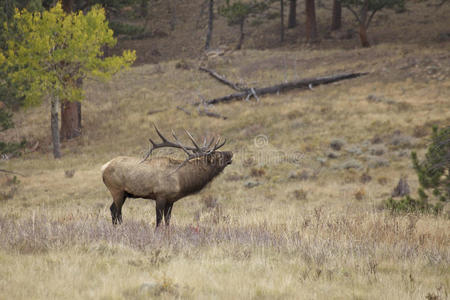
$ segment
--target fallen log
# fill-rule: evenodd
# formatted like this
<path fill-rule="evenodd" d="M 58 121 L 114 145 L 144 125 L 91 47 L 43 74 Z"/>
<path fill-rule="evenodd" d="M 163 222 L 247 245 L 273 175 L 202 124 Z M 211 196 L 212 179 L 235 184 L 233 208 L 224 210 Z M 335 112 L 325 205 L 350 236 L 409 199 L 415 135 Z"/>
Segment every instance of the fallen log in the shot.
<path fill-rule="evenodd" d="M 246 99 L 249 94 L 252 95 L 256 94 L 256 95 L 260 96 L 268 94 L 273 94 L 288 91 L 294 89 L 300 89 L 311 88 L 315 86 L 328 84 L 343 80 L 355 78 L 368 74 L 369 73 L 343 73 L 345 74 L 340 74 L 322 77 L 310 78 L 289 82 L 279 84 L 272 86 L 260 88 L 253 88 L 247 89 L 241 92 L 235 93 L 225 96 L 216 98 L 194 103 L 194 105 L 198 105 L 203 104 L 207 105 L 221 103 L 225 103 L 238 100 Z"/>

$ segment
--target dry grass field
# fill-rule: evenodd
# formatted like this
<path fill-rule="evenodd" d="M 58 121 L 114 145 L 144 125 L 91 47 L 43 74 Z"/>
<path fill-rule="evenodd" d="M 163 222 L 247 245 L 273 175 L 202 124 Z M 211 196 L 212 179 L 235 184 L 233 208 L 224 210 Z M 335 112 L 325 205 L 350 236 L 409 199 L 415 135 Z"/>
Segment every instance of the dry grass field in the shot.
<path fill-rule="evenodd" d="M 85 84 L 86 99 L 83 104 L 83 137 L 63 144 L 63 159 L 54 161 L 51 150 L 49 103 L 15 114 L 16 127 L 1 134 L 2 139 L 19 140 L 24 136 L 32 145 L 39 142 L 37 150 L 16 158 L 0 161 L 1 168 L 24 173 L 26 177 L 18 176 L 19 183 L 12 182 L 12 176 L 0 175 L 0 299 L 146 299 L 150 298 L 225 299 L 448 299 L 450 291 L 450 231 L 449 206 L 439 216 L 415 214 L 394 215 L 383 209 L 382 202 L 388 198 L 401 176 L 406 176 L 415 196 L 418 183 L 410 162 L 410 151 L 417 151 L 422 158 L 428 144 L 432 125 L 450 126 L 450 41 L 435 41 L 434 37 L 448 29 L 449 4 L 440 8 L 436 23 L 418 34 L 424 42 L 382 42 L 381 25 L 370 30 L 381 41 L 370 49 L 297 46 L 267 50 L 248 49 L 230 53 L 207 62 L 208 66 L 234 81 L 253 86 L 264 86 L 288 80 L 346 72 L 370 72 L 367 76 L 334 84 L 263 97 L 214 106 L 210 110 L 228 117 L 224 120 L 200 115 L 192 104 L 200 99 L 225 95 L 233 91 L 197 69 L 199 60 L 186 58 L 136 66 L 107 83 L 89 80 Z M 148 148 L 148 137 L 156 137 L 152 122 L 168 135 L 173 128 L 180 136 L 185 127 L 198 137 L 220 135 L 229 139 L 224 149 L 234 151 L 233 163 L 201 193 L 182 199 L 175 204 L 170 228 L 155 231 L 154 202 L 142 199 L 127 199 L 123 211 L 124 224 L 112 227 L 109 209 L 111 198 L 101 179 L 100 166 L 117 155 L 141 156 Z M 430 16 L 436 9 L 419 2 L 421 16 Z M 182 153 L 161 150 L 156 154 L 182 157 Z M 177 108 L 181 106 L 190 111 L 190 116 Z"/>

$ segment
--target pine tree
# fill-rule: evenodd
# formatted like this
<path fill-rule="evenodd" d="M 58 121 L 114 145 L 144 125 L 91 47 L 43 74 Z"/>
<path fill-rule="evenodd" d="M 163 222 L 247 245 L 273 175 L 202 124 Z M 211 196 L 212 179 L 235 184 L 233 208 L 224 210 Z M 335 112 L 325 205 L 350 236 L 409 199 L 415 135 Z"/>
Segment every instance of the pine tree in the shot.
<path fill-rule="evenodd" d="M 412 152 L 412 160 L 414 168 L 418 176 L 419 182 L 421 186 L 419 189 L 419 197 L 424 200 L 428 200 L 430 197 L 434 197 L 438 199 L 442 202 L 446 202 L 450 201 L 450 126 L 439 130 L 437 127 L 433 127 L 432 140 L 431 145 L 430 145 L 423 161 L 419 161 L 416 153 Z M 429 191 L 431 191 L 431 196 Z"/>
<path fill-rule="evenodd" d="M 439 130 L 434 126 L 431 143 L 425 156 L 424 160 L 420 161 L 416 153 L 412 152 L 411 156 L 413 165 L 419 180 L 420 186 L 418 190 L 418 199 L 413 198 L 408 195 L 400 200 L 388 199 L 385 203 L 385 207 L 394 212 L 412 212 L 433 213 L 438 214 L 443 210 L 444 204 L 450 201 L 450 126 Z"/>
<path fill-rule="evenodd" d="M 267 9 L 268 5 L 266 2 L 250 1 L 233 1 L 231 4 L 230 0 L 226 0 L 226 4 L 220 7 L 219 8 L 219 14 L 227 18 L 228 25 L 239 25 L 240 31 L 239 41 L 235 49 L 241 49 L 243 42 L 245 33 L 244 26 L 246 21 L 251 15 L 255 15 L 260 13 Z"/>

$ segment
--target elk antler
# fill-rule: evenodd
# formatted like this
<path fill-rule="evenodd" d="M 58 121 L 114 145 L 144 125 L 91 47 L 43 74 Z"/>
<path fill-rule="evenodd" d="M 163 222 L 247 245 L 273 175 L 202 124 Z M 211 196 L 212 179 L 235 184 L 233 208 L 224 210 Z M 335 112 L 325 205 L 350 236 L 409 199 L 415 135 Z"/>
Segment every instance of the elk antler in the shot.
<path fill-rule="evenodd" d="M 193 151 L 194 149 L 193 148 L 184 146 L 180 143 L 179 143 L 174 134 L 173 132 L 173 134 L 177 142 L 178 143 L 174 143 L 169 141 L 164 137 L 155 124 L 154 123 L 154 127 L 156 131 L 156 132 L 161 139 L 162 143 L 157 144 L 150 138 L 149 140 L 151 144 L 151 147 L 145 156 L 141 163 L 147 159 L 152 154 L 153 150 L 160 148 L 166 147 L 170 147 L 182 149 L 184 151 L 189 155 L 189 150 Z"/>
<path fill-rule="evenodd" d="M 221 143 L 220 144 L 221 138 L 222 137 L 219 137 L 212 150 L 210 150 L 210 153 L 215 151 L 219 149 L 220 148 L 225 145 L 226 141 L 226 139 Z M 214 139 L 214 137 L 211 141 L 210 145 L 211 145 Z"/>
<path fill-rule="evenodd" d="M 201 148 L 195 139 L 189 131 L 185 130 L 186 133 L 194 146 L 194 147 L 187 146 L 182 144 L 176 136 L 174 131 L 172 129 L 172 135 L 175 140 L 175 143 L 170 141 L 165 137 L 164 137 L 155 124 L 154 125 L 156 132 L 163 142 L 159 143 L 156 143 L 150 138 L 151 147 L 145 156 L 141 163 L 147 160 L 154 150 L 165 147 L 169 147 L 181 149 L 188 155 L 187 159 L 181 164 L 177 168 L 175 171 L 183 166 L 190 160 L 201 156 L 210 154 L 222 147 L 226 143 L 226 139 L 220 144 L 220 136 L 217 140 L 213 147 L 211 147 L 215 141 L 214 136 L 208 143 L 206 137 L 204 139 L 203 145 Z"/>

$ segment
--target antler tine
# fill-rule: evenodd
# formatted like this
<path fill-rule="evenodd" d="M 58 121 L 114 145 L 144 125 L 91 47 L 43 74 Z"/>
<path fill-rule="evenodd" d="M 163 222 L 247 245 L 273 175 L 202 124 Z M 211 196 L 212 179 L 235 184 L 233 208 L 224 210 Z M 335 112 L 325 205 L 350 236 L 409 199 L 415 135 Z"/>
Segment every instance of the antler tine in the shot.
<path fill-rule="evenodd" d="M 148 152 L 147 152 L 145 156 L 141 161 L 140 163 L 141 163 L 148 159 L 148 157 L 152 154 L 153 150 L 158 149 L 156 148 L 160 147 L 159 145 L 154 142 L 150 137 L 149 140 L 152 146 L 151 147 Z"/>
<path fill-rule="evenodd" d="M 150 138 L 149 140 L 151 144 L 151 146 L 149 150 L 146 154 L 144 158 L 141 162 L 141 163 L 145 161 L 152 153 L 155 149 L 166 147 L 171 147 L 181 149 L 190 157 L 193 155 L 188 151 L 192 151 L 192 152 L 196 151 L 200 152 L 195 148 L 182 145 L 178 139 L 176 137 L 172 129 L 172 133 L 176 141 L 176 143 L 170 142 L 159 130 L 155 124 L 153 124 L 157 134 L 161 138 L 162 142 L 161 143 L 157 143 L 153 140 Z"/>
<path fill-rule="evenodd" d="M 149 151 L 146 157 L 147 159 L 148 157 L 152 152 L 154 150 L 157 148 L 158 148 L 158 144 L 156 144 L 150 137 L 149 140 L 152 146 Z"/>
<path fill-rule="evenodd" d="M 158 135 L 161 139 L 163 142 L 168 142 L 168 141 L 162 134 L 157 127 L 155 123 L 154 126 L 154 127 Z M 150 140 L 152 143 L 152 144 L 156 145 L 151 141 L 151 138 Z"/>
<path fill-rule="evenodd" d="M 147 153 L 143 159 L 140 163 L 144 162 L 151 154 L 153 150 L 153 148 L 151 148 Z M 150 138 L 150 141 L 153 145 L 153 142 Z"/>
<path fill-rule="evenodd" d="M 192 150 L 187 148 L 183 145 L 180 142 L 175 134 L 175 133 L 172 129 L 172 135 L 176 141 L 177 143 L 190 158 L 193 155 L 187 150 L 189 150 L 193 151 Z"/>
<path fill-rule="evenodd" d="M 201 147 L 205 148 L 207 143 L 207 139 L 205 135 L 203 142 L 203 146 Z"/>
<path fill-rule="evenodd" d="M 213 151 L 216 150 L 217 145 L 221 142 L 221 137 L 219 136 L 215 144 L 214 143 Z"/>
<path fill-rule="evenodd" d="M 215 136 L 214 138 L 213 136 L 209 143 L 207 147 L 208 150 L 210 147 L 211 147 L 215 140 Z"/>
<path fill-rule="evenodd" d="M 207 149 L 208 149 L 208 153 L 211 153 L 215 151 L 215 149 L 214 149 L 218 142 L 219 143 L 220 141 L 220 137 L 218 138 L 213 147 L 211 147 L 213 144 L 215 140 L 215 138 L 213 137 L 210 142 Z"/>
<path fill-rule="evenodd" d="M 197 149 L 197 151 L 202 152 L 203 152 L 201 148 L 200 148 L 195 140 L 191 134 L 185 129 L 185 131 L 192 142 Z"/>
<path fill-rule="evenodd" d="M 210 146 L 213 144 L 214 139 L 212 139 L 208 147 L 208 151 L 207 152 L 208 154 L 212 153 L 218 149 L 219 148 L 216 148 L 219 143 L 220 143 L 221 139 L 220 136 L 215 143 L 213 147 Z"/>
<path fill-rule="evenodd" d="M 213 149 L 213 151 L 215 151 L 222 147 L 223 146 L 224 146 L 227 141 L 225 138 L 224 141 L 220 144 L 217 146 L 217 145 L 220 140 L 220 137 L 218 141 L 216 144 Z"/>

